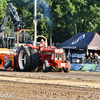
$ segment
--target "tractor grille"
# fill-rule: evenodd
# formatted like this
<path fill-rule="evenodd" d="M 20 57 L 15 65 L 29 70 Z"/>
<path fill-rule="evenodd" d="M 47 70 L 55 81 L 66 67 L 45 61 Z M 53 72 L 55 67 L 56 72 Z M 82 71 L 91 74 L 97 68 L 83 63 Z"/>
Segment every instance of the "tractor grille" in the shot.
<path fill-rule="evenodd" d="M 55 61 L 56 60 L 61 60 L 62 56 L 62 54 L 58 53 L 56 53 Z"/>

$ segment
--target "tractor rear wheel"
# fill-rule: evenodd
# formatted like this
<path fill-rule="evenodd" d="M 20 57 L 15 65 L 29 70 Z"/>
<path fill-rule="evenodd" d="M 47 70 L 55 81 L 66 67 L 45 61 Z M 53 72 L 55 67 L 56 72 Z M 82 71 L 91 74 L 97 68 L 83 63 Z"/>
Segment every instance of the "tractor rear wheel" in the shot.
<path fill-rule="evenodd" d="M 38 70 L 39 64 L 39 55 L 37 50 L 35 49 L 31 49 L 31 57 L 30 55 L 31 61 L 31 66 L 30 66 L 32 71 L 36 72 Z"/>
<path fill-rule="evenodd" d="M 65 72 L 69 73 L 70 71 L 70 62 L 69 61 L 65 61 L 68 63 L 68 68 L 64 68 L 64 72 Z"/>
<path fill-rule="evenodd" d="M 48 72 L 49 70 L 49 64 L 47 60 L 44 60 L 42 66 L 43 73 L 44 72 Z"/>
<path fill-rule="evenodd" d="M 28 47 L 21 47 L 21 48 L 18 55 L 18 60 L 19 70 L 22 71 L 30 71 L 31 70 L 30 67 L 30 53 Z"/>

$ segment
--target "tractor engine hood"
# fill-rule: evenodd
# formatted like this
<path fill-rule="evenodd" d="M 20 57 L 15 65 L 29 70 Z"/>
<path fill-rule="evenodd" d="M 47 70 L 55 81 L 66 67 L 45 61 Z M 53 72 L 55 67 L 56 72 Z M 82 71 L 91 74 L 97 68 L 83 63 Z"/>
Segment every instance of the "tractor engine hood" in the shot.
<path fill-rule="evenodd" d="M 0 54 L 10 54 L 10 53 L 9 49 L 5 48 L 0 48 Z"/>
<path fill-rule="evenodd" d="M 12 48 L 11 50 L 6 48 L 0 48 L 0 54 L 14 54 L 14 50 Z"/>

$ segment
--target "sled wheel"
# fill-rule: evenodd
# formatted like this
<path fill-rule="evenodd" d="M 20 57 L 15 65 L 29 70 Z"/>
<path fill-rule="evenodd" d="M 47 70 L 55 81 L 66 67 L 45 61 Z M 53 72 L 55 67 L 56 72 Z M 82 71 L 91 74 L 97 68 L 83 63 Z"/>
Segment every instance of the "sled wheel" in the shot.
<path fill-rule="evenodd" d="M 52 72 L 56 72 L 57 71 L 57 67 L 55 66 L 51 66 L 51 70 Z"/>
<path fill-rule="evenodd" d="M 31 70 L 35 72 L 38 70 L 39 64 L 39 55 L 37 50 L 35 49 L 31 49 L 31 57 L 30 55 L 31 59 Z"/>
<path fill-rule="evenodd" d="M 63 70 L 63 68 L 59 68 L 59 72 L 62 72 Z"/>
<path fill-rule="evenodd" d="M 59 68 L 56 67 L 56 72 L 59 72 Z"/>
<path fill-rule="evenodd" d="M 64 68 L 64 72 L 65 72 L 69 73 L 70 71 L 70 63 L 71 62 L 67 61 L 68 65 L 68 68 Z"/>
<path fill-rule="evenodd" d="M 5 70 L 6 69 L 10 67 L 12 63 L 12 60 L 8 60 L 4 65 Z"/>
<path fill-rule="evenodd" d="M 49 64 L 47 60 L 44 60 L 42 66 L 43 73 L 44 72 L 48 72 L 49 70 Z"/>
<path fill-rule="evenodd" d="M 31 70 L 30 67 L 30 53 L 27 47 L 22 47 L 19 52 L 18 56 L 18 60 L 19 70 L 22 71 L 30 71 Z"/>

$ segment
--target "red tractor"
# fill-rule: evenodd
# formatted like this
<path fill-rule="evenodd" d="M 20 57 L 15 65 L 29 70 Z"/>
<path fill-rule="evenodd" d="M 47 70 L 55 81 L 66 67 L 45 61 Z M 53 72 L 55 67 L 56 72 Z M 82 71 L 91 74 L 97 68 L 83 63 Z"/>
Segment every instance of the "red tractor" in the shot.
<path fill-rule="evenodd" d="M 35 47 L 36 46 L 22 46 L 19 51 L 18 56 L 18 65 L 20 70 L 23 71 L 37 71 L 42 70 L 43 72 L 54 71 L 61 71 L 63 70 L 65 72 L 69 72 L 70 70 L 70 62 L 65 60 L 67 59 L 66 58 L 65 53 L 63 49 L 59 49 L 52 47 L 51 48 L 47 46 L 44 48 L 43 48 L 42 52 L 39 48 L 39 46 Z M 47 45 L 47 40 L 43 35 L 42 37 L 45 39 Z M 42 36 L 40 36 L 39 36 L 36 38 L 41 37 Z"/>

